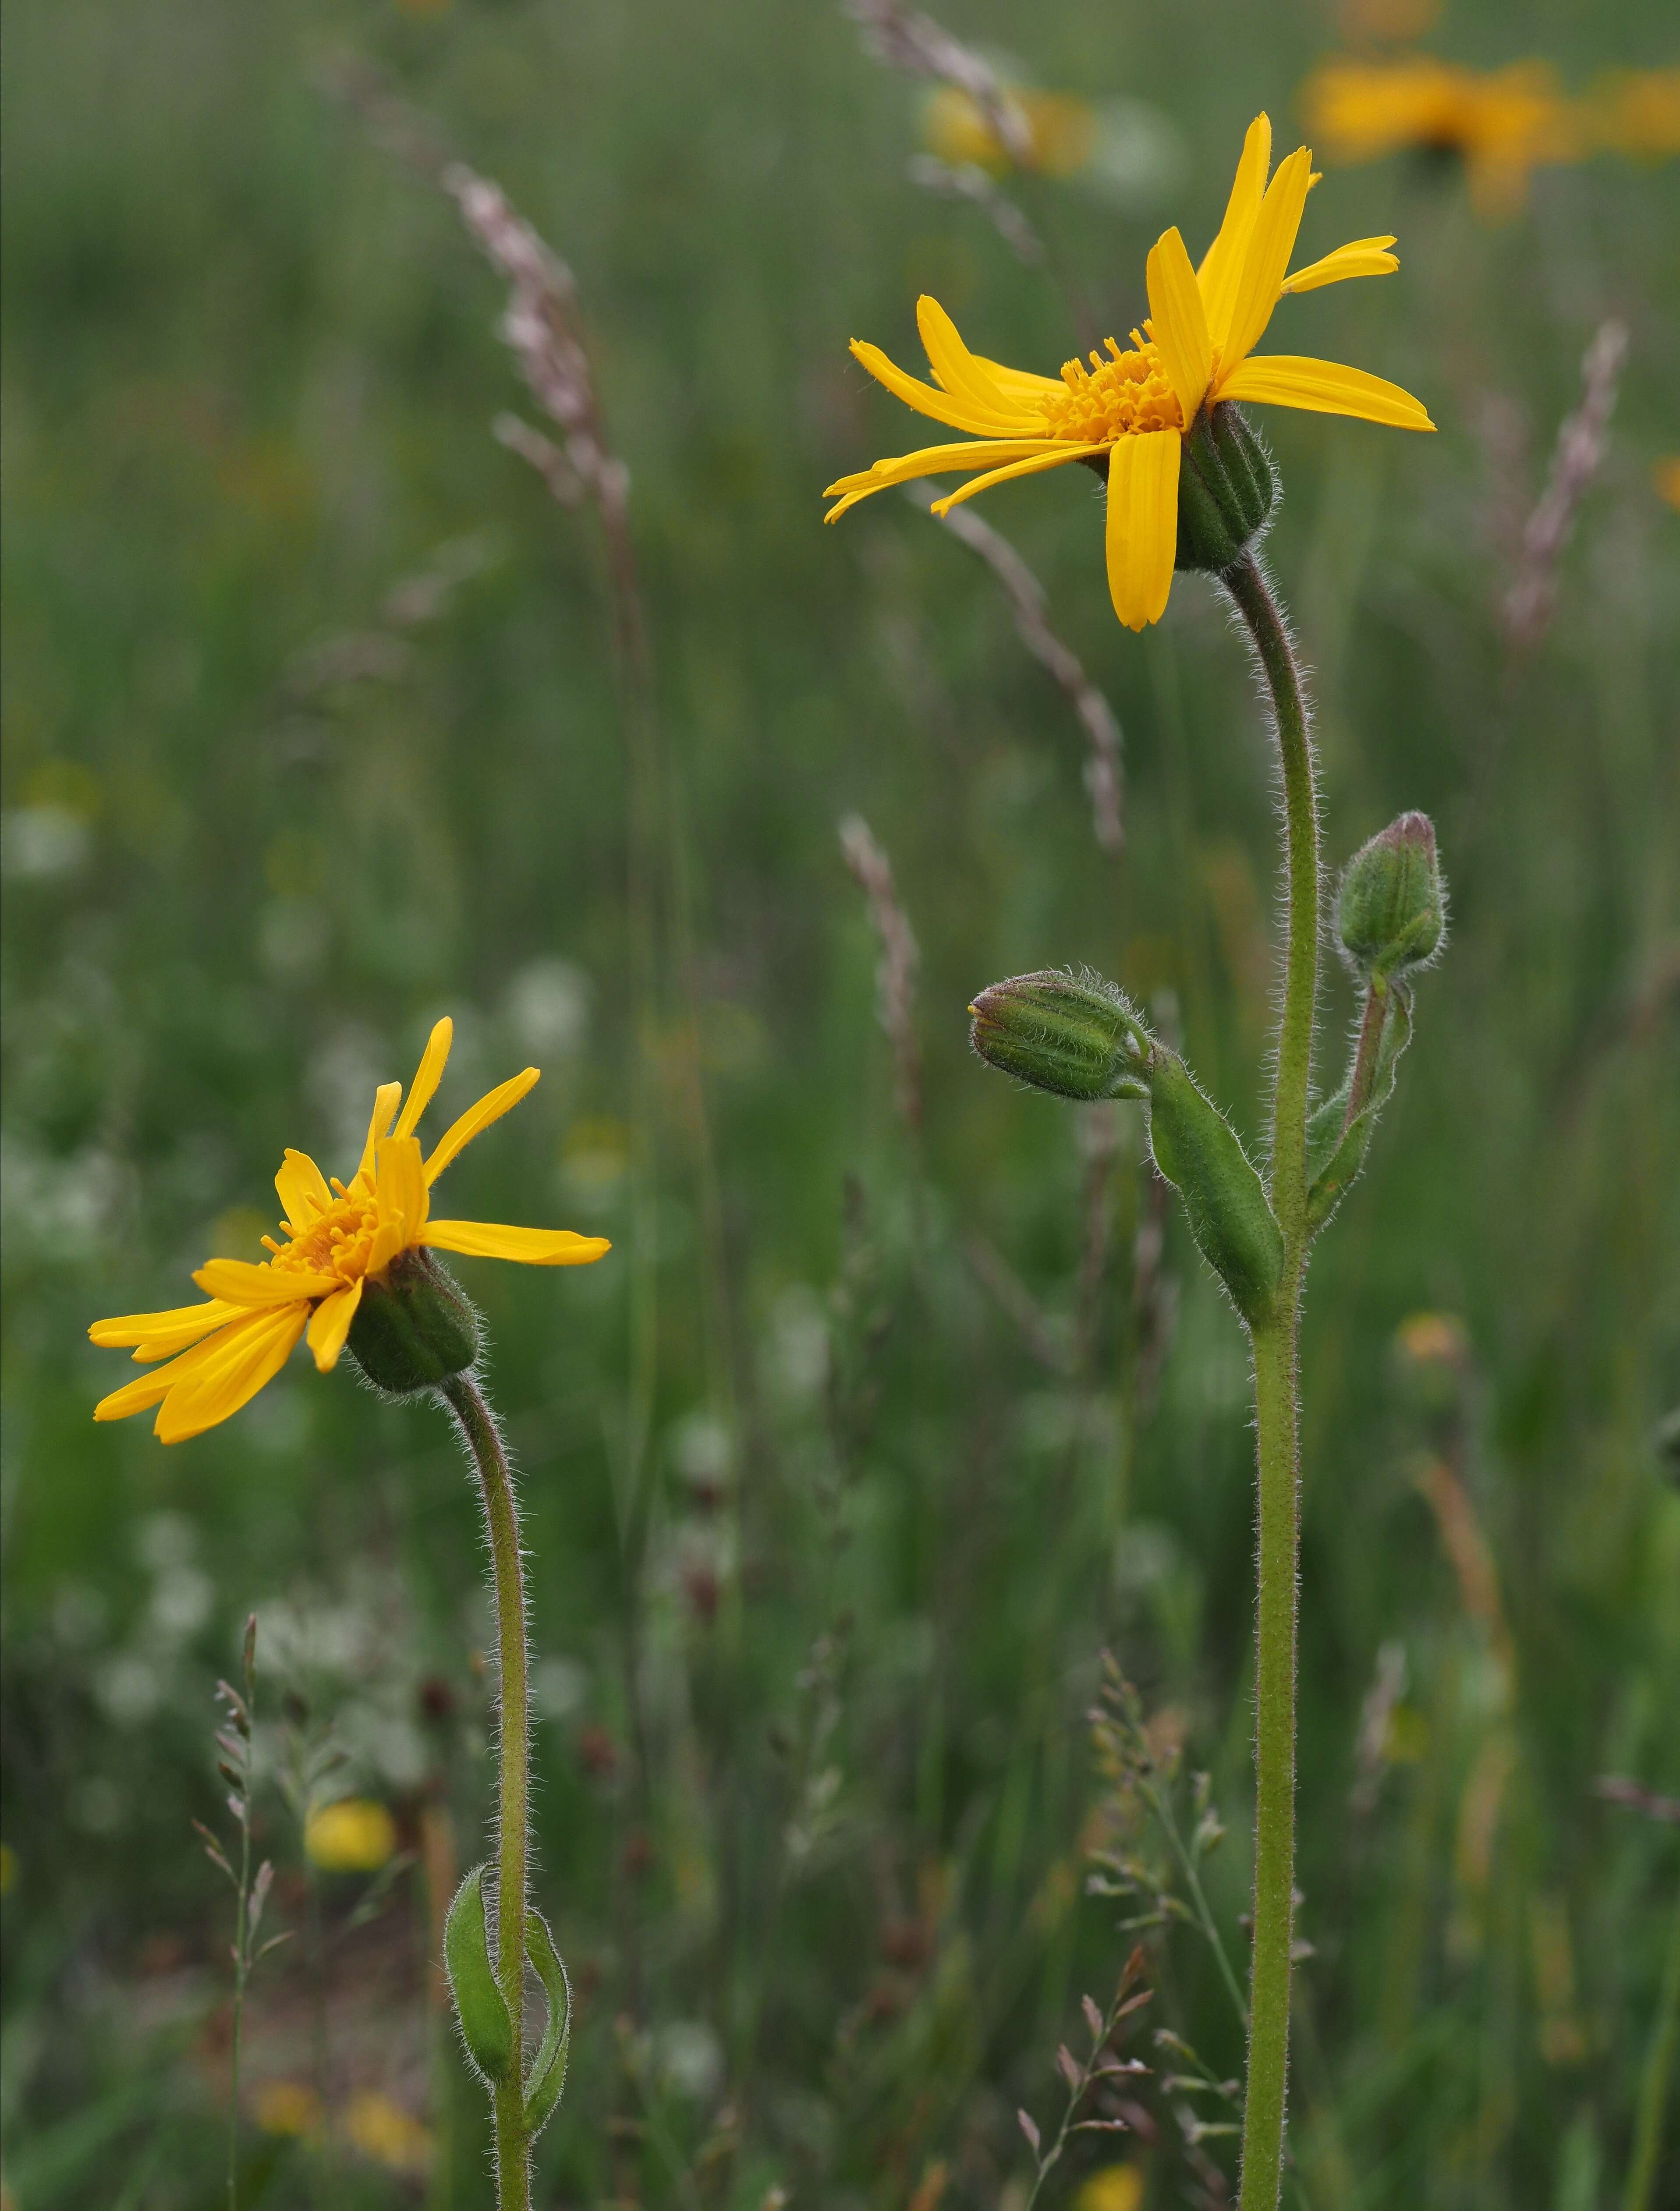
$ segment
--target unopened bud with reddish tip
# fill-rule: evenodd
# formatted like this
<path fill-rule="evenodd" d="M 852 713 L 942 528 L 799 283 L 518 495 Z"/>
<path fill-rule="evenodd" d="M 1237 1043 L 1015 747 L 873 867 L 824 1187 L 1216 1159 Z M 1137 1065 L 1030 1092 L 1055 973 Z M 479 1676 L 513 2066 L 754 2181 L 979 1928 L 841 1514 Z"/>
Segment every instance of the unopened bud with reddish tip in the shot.
<path fill-rule="evenodd" d="M 1431 960 L 1443 945 L 1446 931 L 1446 893 L 1437 857 L 1434 827 L 1422 812 L 1407 812 L 1372 839 L 1349 861 L 1343 875 L 1338 897 L 1338 930 L 1344 954 L 1362 978 L 1380 986 Z"/>
<path fill-rule="evenodd" d="M 991 1066 L 1055 1095 L 1083 1102 L 1145 1095 L 1149 1039 L 1137 1016 L 1118 988 L 1092 973 L 1048 970 L 1010 978 L 983 990 L 970 1006 L 973 1047 Z"/>

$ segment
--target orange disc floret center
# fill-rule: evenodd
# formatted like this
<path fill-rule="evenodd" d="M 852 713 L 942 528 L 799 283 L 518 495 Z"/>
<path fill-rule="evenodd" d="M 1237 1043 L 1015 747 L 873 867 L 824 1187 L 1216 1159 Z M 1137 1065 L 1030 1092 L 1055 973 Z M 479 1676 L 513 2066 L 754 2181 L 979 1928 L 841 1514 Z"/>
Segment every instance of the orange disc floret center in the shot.
<path fill-rule="evenodd" d="M 349 1282 L 364 1275 L 379 1221 L 374 1198 L 352 1193 L 345 1195 L 288 1243 L 277 1246 L 265 1238 L 274 1253 L 272 1263 L 276 1271 L 296 1270 L 305 1273 L 337 1275 Z"/>
<path fill-rule="evenodd" d="M 1128 435 L 1184 427 L 1181 409 L 1155 346 L 1151 341 L 1123 353 L 1112 337 L 1107 342 L 1108 359 L 1093 350 L 1089 370 L 1077 360 L 1064 363 L 1061 372 L 1064 390 L 1047 397 L 1041 402 L 1050 437 L 1083 443 L 1107 442 Z"/>

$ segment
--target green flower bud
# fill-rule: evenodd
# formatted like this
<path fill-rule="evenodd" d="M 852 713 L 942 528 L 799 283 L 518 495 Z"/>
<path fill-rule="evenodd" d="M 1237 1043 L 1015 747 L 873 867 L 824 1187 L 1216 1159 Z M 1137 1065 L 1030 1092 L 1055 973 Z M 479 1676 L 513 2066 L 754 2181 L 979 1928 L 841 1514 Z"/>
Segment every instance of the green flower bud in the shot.
<path fill-rule="evenodd" d="M 1269 518 L 1277 496 L 1277 482 L 1268 455 L 1237 404 L 1225 401 L 1200 412 L 1182 446 L 1180 471 L 1176 568 L 1220 572 L 1233 566 Z"/>
<path fill-rule="evenodd" d="M 1059 1097 L 1086 1102 L 1147 1094 L 1143 1075 L 1149 1040 L 1138 1018 L 1118 988 L 1086 970 L 1077 974 L 1048 969 L 1008 979 L 984 990 L 970 1006 L 973 1047 L 990 1065 Z"/>
<path fill-rule="evenodd" d="M 1261 1181 L 1230 1124 L 1200 1090 L 1180 1057 L 1157 1044 L 1150 1054 L 1149 1068 L 1149 1130 L 1152 1156 L 1161 1176 L 1179 1190 L 1196 1244 L 1226 1287 L 1245 1320 L 1258 1326 L 1270 1318 L 1283 1264 L 1283 1238 Z"/>
<path fill-rule="evenodd" d="M 480 1349 L 478 1314 L 446 1269 L 423 1248 L 403 1251 L 391 1264 L 383 1281 L 367 1280 L 345 1347 L 375 1387 L 399 1397 L 427 1390 L 472 1366 Z"/>
<path fill-rule="evenodd" d="M 1434 827 L 1426 815 L 1409 811 L 1369 840 L 1346 865 L 1338 893 L 1338 930 L 1345 956 L 1362 978 L 1380 986 L 1433 959 L 1443 944 L 1446 929 L 1445 889 L 1438 863 Z"/>

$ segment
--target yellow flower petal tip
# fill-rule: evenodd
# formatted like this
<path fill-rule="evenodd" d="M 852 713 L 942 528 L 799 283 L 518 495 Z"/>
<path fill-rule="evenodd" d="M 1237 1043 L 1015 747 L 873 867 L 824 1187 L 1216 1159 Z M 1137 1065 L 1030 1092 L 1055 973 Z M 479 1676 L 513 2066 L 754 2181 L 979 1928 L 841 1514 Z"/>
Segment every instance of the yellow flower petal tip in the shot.
<path fill-rule="evenodd" d="M 286 1215 L 264 1262 L 210 1259 L 192 1278 L 207 1296 L 201 1305 L 95 1321 L 88 1334 L 100 1348 L 132 1348 L 134 1360 L 153 1368 L 99 1401 L 92 1417 L 103 1423 L 156 1408 L 155 1434 L 165 1443 L 183 1441 L 227 1420 L 274 1378 L 305 1336 L 318 1371 L 331 1371 L 349 1340 L 366 1285 L 379 1284 L 401 1255 L 433 1248 L 543 1265 L 591 1264 L 611 1249 L 606 1239 L 569 1232 L 431 1220 L 430 1186 L 464 1147 L 531 1092 L 541 1072 L 530 1067 L 482 1099 L 451 1126 L 428 1158 L 414 1133 L 443 1075 L 452 1039 L 452 1022 L 446 1017 L 434 1026 L 405 1105 L 398 1083 L 379 1086 L 360 1166 L 348 1184 L 327 1181 L 307 1154 L 288 1149 L 276 1182 Z"/>
<path fill-rule="evenodd" d="M 1355 278 L 1394 272 L 1393 237 L 1358 239 L 1289 273 L 1307 197 L 1317 179 L 1307 148 L 1297 148 L 1271 170 L 1271 123 L 1264 112 L 1249 126 L 1219 233 L 1194 268 L 1177 227 L 1164 230 L 1147 259 L 1149 318 L 1125 349 L 1112 337 L 1087 360 L 1064 362 L 1058 379 L 1009 367 L 973 353 L 936 300 L 922 294 L 916 318 L 933 380 L 909 376 L 870 342 L 852 339 L 851 352 L 895 397 L 965 438 L 881 461 L 827 488 L 828 523 L 887 486 L 958 471 L 970 481 L 933 501 L 930 512 L 941 518 L 978 491 L 1080 460 L 1101 470 L 1110 485 L 1105 553 L 1117 619 L 1137 630 L 1164 613 L 1178 553 L 1179 454 L 1215 408 L 1245 399 L 1418 430 L 1434 427 L 1424 408 L 1397 385 L 1340 364 L 1254 354 L 1281 300 Z"/>

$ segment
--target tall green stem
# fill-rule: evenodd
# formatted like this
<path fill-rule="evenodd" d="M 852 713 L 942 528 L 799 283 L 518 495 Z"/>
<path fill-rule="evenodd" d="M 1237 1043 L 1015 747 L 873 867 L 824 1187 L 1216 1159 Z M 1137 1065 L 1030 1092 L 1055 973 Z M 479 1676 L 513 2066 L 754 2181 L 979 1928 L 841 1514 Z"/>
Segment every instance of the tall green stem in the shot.
<path fill-rule="evenodd" d="M 1279 2198 L 1287 2085 L 1293 1923 L 1299 1518 L 1298 1314 L 1307 1241 L 1306 1139 L 1318 978 L 1319 870 L 1315 770 L 1303 687 L 1284 620 L 1252 551 L 1222 578 L 1249 627 L 1271 697 L 1280 758 L 1287 839 L 1289 936 L 1273 1095 L 1271 1197 L 1284 1244 L 1284 1263 L 1274 1316 L 1252 1330 L 1258 1463 L 1256 1734 L 1257 1802 L 1253 1947 L 1240 2192 L 1240 2211 L 1275 2211 Z"/>
<path fill-rule="evenodd" d="M 525 2062 L 523 2017 L 526 1929 L 529 1796 L 528 1662 L 524 1584 L 516 1502 L 506 1451 L 494 1415 L 470 1372 L 462 1372 L 440 1385 L 443 1396 L 459 1423 L 482 1484 L 493 1563 L 500 1672 L 498 1887 L 496 1978 L 512 2025 L 512 2057 L 506 2077 L 494 2087 L 493 2116 L 499 2211 L 530 2211 L 530 2163 L 523 2092 Z"/>

